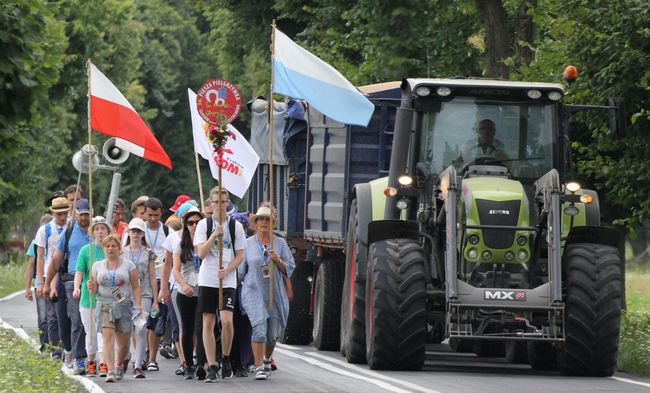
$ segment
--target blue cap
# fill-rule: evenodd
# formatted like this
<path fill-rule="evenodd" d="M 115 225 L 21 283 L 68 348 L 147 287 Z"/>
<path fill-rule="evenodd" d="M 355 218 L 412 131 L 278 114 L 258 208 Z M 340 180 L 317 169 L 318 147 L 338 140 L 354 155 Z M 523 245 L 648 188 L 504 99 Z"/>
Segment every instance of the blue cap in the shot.
<path fill-rule="evenodd" d="M 198 207 L 198 203 L 194 200 L 189 200 L 180 205 L 176 210 L 175 214 L 180 218 L 182 218 L 183 213 L 184 213 L 189 209 L 192 207 Z"/>
<path fill-rule="evenodd" d="M 248 212 L 244 212 L 242 213 L 236 213 L 232 215 L 232 218 L 241 223 L 244 227 L 244 228 L 248 228 L 249 226 L 248 216 Z"/>
<path fill-rule="evenodd" d="M 80 199 L 76 202 L 75 209 L 78 214 L 83 214 L 90 213 L 90 208 L 88 199 L 84 198 Z"/>

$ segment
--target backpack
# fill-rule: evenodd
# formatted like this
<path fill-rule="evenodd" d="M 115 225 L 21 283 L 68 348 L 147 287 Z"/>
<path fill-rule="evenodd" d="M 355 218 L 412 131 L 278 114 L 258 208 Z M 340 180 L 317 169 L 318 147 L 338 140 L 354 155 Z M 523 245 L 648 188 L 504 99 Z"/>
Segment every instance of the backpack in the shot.
<path fill-rule="evenodd" d="M 163 224 L 163 231 L 166 237 L 169 235 L 169 227 L 165 224 Z"/>
<path fill-rule="evenodd" d="M 68 273 L 69 257 L 69 253 L 68 246 L 71 235 L 74 228 L 75 221 L 71 221 L 66 229 L 64 236 L 65 236 L 64 247 L 64 257 L 62 262 L 60 266 L 60 271 L 61 275 Z"/>
<path fill-rule="evenodd" d="M 235 242 L 236 237 L 235 236 L 236 220 L 232 219 L 229 219 L 229 231 L 231 242 L 233 246 L 233 250 L 234 250 Z M 214 220 L 212 215 L 209 215 L 206 219 L 206 238 L 209 238 L 213 230 L 213 224 Z"/>
<path fill-rule="evenodd" d="M 35 244 L 33 244 L 34 261 L 33 275 L 33 279 L 36 279 L 36 261 L 38 258 L 38 246 Z"/>

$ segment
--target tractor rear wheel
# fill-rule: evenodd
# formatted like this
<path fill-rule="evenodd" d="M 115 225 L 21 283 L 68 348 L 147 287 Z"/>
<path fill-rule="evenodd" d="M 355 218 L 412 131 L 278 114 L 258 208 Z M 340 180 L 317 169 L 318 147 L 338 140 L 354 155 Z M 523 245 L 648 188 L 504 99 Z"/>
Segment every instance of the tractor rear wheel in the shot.
<path fill-rule="evenodd" d="M 366 358 L 370 369 L 407 370 L 418 370 L 422 368 L 425 358 L 426 328 L 426 300 L 425 259 L 423 251 L 419 243 L 411 239 L 390 239 L 376 242 L 370 246 L 366 284 Z"/>
<path fill-rule="evenodd" d="M 313 338 L 313 345 L 320 350 L 337 350 L 340 346 L 340 315 L 342 280 L 344 266 L 343 262 L 335 259 L 324 259 L 320 264 L 316 277 L 314 292 L 314 309 L 312 334 Z"/>
<path fill-rule="evenodd" d="M 358 239 L 358 226 L 357 202 L 355 198 L 351 204 L 347 236 L 345 277 L 343 285 L 341 309 L 340 344 L 340 351 L 349 363 L 365 363 L 366 348 L 365 344 L 365 281 L 359 278 L 360 269 L 366 269 L 366 253 Z"/>
<path fill-rule="evenodd" d="M 565 343 L 559 352 L 558 367 L 563 375 L 597 376 L 610 376 L 615 372 L 622 303 L 622 290 L 621 255 L 616 247 L 597 244 L 575 243 L 566 246 L 565 255 L 566 276 L 565 317 Z"/>
<path fill-rule="evenodd" d="M 310 343 L 312 338 L 312 317 L 310 313 L 311 285 L 309 277 L 314 275 L 313 267 L 313 263 L 306 261 L 302 261 L 297 263 L 292 275 L 291 280 L 294 295 L 293 299 L 290 303 L 289 314 L 287 324 L 284 330 L 283 343 L 297 345 L 306 345 Z"/>

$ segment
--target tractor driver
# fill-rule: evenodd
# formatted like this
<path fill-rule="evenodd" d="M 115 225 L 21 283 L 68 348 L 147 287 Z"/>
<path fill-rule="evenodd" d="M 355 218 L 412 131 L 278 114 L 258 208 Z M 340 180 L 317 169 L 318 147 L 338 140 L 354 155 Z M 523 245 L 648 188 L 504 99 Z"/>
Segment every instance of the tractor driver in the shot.
<path fill-rule="evenodd" d="M 495 123 L 489 119 L 482 119 L 478 124 L 476 129 L 477 137 L 471 139 L 463 143 L 460 153 L 453 162 L 454 166 L 459 166 L 464 163 L 470 163 L 478 158 L 487 157 L 502 160 L 507 158 L 504 144 L 495 137 L 496 132 Z"/>

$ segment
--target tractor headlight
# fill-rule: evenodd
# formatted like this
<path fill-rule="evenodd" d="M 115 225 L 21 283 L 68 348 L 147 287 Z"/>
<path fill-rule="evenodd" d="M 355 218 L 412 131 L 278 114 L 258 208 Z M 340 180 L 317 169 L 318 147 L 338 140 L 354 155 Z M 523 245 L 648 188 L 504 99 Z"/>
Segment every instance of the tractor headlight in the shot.
<path fill-rule="evenodd" d="M 443 87 L 439 87 L 436 89 L 436 93 L 440 96 L 448 96 L 451 94 L 451 90 L 449 87 L 441 86 Z"/>
<path fill-rule="evenodd" d="M 539 90 L 533 89 L 527 91 L 527 96 L 532 99 L 539 99 L 542 95 L 542 94 Z"/>
<path fill-rule="evenodd" d="M 548 98 L 553 101 L 559 101 L 562 97 L 562 93 L 561 93 L 557 91 L 552 91 L 547 94 L 547 96 Z"/>
<path fill-rule="evenodd" d="M 487 261 L 489 261 L 492 257 L 492 255 L 490 251 L 484 251 L 482 254 L 482 258 Z"/>
<path fill-rule="evenodd" d="M 571 205 L 564 207 L 564 213 L 569 216 L 576 216 L 578 213 L 579 215 L 579 210 L 576 206 L 572 205 Z"/>
<path fill-rule="evenodd" d="M 479 236 L 475 234 L 473 234 L 468 237 L 469 244 L 470 243 L 474 245 L 478 244 L 480 239 L 479 240 Z"/>
<path fill-rule="evenodd" d="M 402 186 L 406 187 L 411 185 L 413 182 L 413 178 L 408 175 L 403 175 L 398 178 L 398 183 Z"/>
<path fill-rule="evenodd" d="M 511 251 L 509 251 L 505 253 L 504 258 L 505 256 L 506 261 L 510 262 L 514 260 L 515 256 L 513 252 Z"/>
<path fill-rule="evenodd" d="M 567 184 L 566 182 L 565 188 L 570 192 L 574 193 L 580 190 L 581 188 L 580 184 L 576 182 L 568 182 Z"/>
<path fill-rule="evenodd" d="M 409 205 L 409 201 L 406 199 L 399 199 L 396 203 L 396 207 L 401 210 L 403 210 L 407 209 Z"/>
<path fill-rule="evenodd" d="M 525 261 L 527 258 L 527 252 L 524 250 L 520 250 L 517 255 L 517 257 L 519 260 L 520 261 Z"/>
<path fill-rule="evenodd" d="M 517 244 L 520 246 L 524 246 L 527 242 L 527 237 L 523 235 L 520 235 L 517 239 Z"/>
<path fill-rule="evenodd" d="M 415 90 L 415 92 L 417 95 L 422 97 L 430 95 L 431 91 L 431 89 L 427 86 L 418 86 Z"/>
<path fill-rule="evenodd" d="M 478 257 L 478 252 L 477 250 L 472 248 L 473 249 L 468 250 L 468 258 L 474 260 Z"/>

